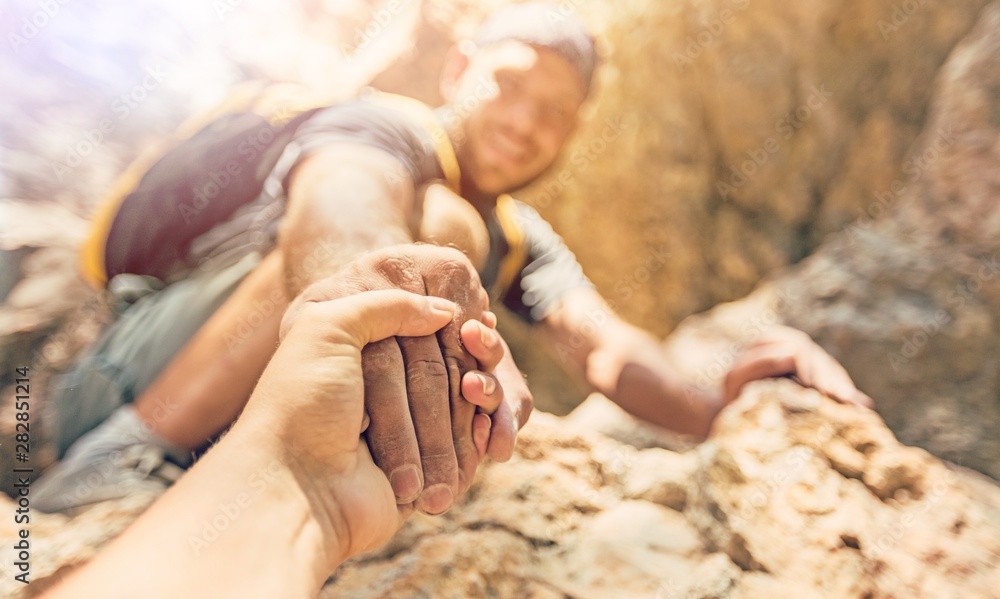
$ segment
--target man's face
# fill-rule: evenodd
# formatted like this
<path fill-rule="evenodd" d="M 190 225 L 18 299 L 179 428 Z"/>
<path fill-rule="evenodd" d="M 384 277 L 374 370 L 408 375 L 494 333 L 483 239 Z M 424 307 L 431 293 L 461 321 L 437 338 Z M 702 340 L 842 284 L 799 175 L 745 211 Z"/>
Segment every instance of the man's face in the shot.
<path fill-rule="evenodd" d="M 468 64 L 459 74 L 448 100 L 459 119 L 464 140 L 456 148 L 464 177 L 480 193 L 494 195 L 520 188 L 539 176 L 553 163 L 575 126 L 579 109 L 586 96 L 583 80 L 570 62 L 554 51 L 514 41 L 508 41 L 474 51 L 469 57 Z"/>

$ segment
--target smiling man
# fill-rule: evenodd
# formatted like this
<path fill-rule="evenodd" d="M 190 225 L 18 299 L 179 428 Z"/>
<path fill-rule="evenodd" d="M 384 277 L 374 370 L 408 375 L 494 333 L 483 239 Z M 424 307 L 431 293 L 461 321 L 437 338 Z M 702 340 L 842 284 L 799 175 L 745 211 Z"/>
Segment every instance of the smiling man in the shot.
<path fill-rule="evenodd" d="M 42 510 L 63 511 L 141 489 L 162 490 L 190 463 L 190 454 L 227 428 L 240 413 L 276 346 L 279 323 L 290 299 L 298 307 L 373 290 L 394 288 L 452 299 L 458 306 L 454 322 L 435 336 L 390 338 L 366 346 L 363 356 L 365 406 L 371 420 L 364 435 L 376 462 L 387 476 L 401 509 L 440 514 L 468 489 L 481 459 L 509 460 L 517 433 L 533 408 L 530 392 L 496 332 L 488 303 L 502 304 L 541 331 L 541 339 L 568 347 L 567 367 L 640 418 L 686 433 L 706 436 L 716 414 L 746 381 L 789 374 L 841 400 L 867 403 L 842 368 L 803 334 L 779 328 L 745 353 L 720 389 L 693 396 L 683 388 L 653 337 L 615 317 L 563 242 L 533 209 L 507 196 L 547 172 L 567 144 L 592 85 L 597 59 L 593 42 L 578 19 L 547 3 L 510 5 L 490 17 L 474 38 L 451 49 L 440 82 L 445 105 L 433 112 L 415 101 L 376 93 L 316 111 L 298 127 L 258 197 L 193 242 L 186 263 L 198 264 L 130 308 L 83 360 L 56 397 L 58 438 L 66 459 L 35 486 L 34 504 Z M 91 241 L 103 248 L 113 248 L 113 230 L 97 231 Z M 114 272 L 111 249 L 104 252 L 103 275 Z M 603 314 L 604 325 L 592 327 L 595 310 Z"/>

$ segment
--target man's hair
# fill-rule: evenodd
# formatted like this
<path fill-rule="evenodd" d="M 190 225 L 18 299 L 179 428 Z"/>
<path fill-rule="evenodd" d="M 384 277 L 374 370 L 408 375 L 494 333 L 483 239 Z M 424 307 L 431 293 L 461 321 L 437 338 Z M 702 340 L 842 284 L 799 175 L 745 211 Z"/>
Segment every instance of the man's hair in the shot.
<path fill-rule="evenodd" d="M 481 25 L 473 39 L 476 46 L 482 48 L 505 41 L 514 40 L 557 52 L 574 66 L 589 91 L 598 60 L 594 41 L 579 17 L 567 11 L 557 4 L 546 2 L 527 2 L 504 6 L 496 11 Z"/>

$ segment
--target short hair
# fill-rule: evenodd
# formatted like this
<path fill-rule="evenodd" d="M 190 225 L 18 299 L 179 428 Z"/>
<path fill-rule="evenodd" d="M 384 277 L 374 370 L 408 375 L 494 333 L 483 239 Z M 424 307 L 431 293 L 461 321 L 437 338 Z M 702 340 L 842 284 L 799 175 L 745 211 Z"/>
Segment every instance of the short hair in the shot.
<path fill-rule="evenodd" d="M 554 51 L 570 62 L 580 75 L 589 91 L 598 61 L 597 53 L 594 41 L 580 18 L 557 4 L 546 2 L 526 2 L 505 6 L 495 11 L 479 28 L 472 41 L 481 48 L 509 40 L 514 40 Z"/>

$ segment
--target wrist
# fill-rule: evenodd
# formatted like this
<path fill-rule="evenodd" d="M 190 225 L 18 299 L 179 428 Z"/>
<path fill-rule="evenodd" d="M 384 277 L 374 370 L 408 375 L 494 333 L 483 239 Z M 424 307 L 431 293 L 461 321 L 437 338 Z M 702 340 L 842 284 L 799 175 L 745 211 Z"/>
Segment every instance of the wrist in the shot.
<path fill-rule="evenodd" d="M 321 584 L 337 566 L 349 557 L 349 533 L 329 484 L 332 470 L 308 465 L 298 456 L 293 443 L 282 437 L 274 428 L 241 418 L 224 440 L 231 442 L 231 449 L 249 464 L 254 488 L 261 506 L 272 506 L 277 521 L 296 537 L 290 541 L 299 564 L 309 564 L 311 580 Z"/>

